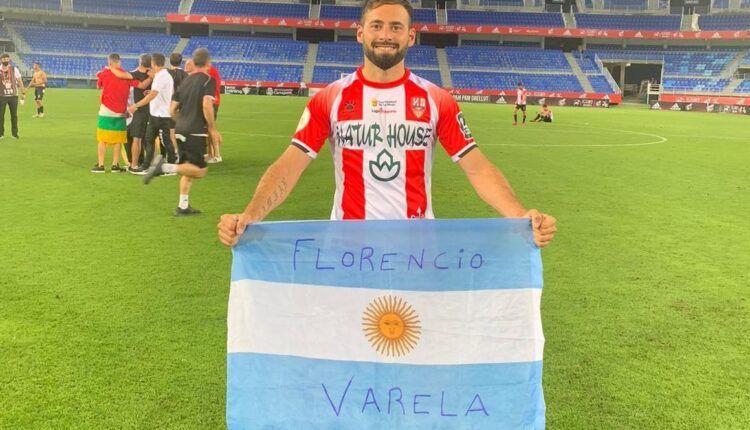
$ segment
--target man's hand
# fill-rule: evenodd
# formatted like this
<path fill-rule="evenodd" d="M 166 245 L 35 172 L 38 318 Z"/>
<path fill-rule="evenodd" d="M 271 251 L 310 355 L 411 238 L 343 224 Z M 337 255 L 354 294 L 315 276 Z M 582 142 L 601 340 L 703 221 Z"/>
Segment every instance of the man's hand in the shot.
<path fill-rule="evenodd" d="M 549 244 L 552 240 L 557 230 L 556 227 L 556 219 L 550 215 L 541 213 L 537 209 L 532 209 L 525 213 L 523 218 L 530 218 L 534 235 L 534 239 L 537 246 L 541 248 Z"/>
<path fill-rule="evenodd" d="M 244 214 L 226 214 L 221 216 L 220 221 L 217 225 L 219 240 L 226 246 L 233 246 L 237 244 L 247 225 L 255 222 L 251 217 L 243 213 Z"/>
<path fill-rule="evenodd" d="M 222 143 L 222 137 L 220 133 L 215 128 L 208 131 L 214 144 L 219 145 Z"/>
<path fill-rule="evenodd" d="M 132 116 L 135 112 L 137 109 L 135 105 L 136 104 L 132 104 L 127 107 L 127 112 Z"/>

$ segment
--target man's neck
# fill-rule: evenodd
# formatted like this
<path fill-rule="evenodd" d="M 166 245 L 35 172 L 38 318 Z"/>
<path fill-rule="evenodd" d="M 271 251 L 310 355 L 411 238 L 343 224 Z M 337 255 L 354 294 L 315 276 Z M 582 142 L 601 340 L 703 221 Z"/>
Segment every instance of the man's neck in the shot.
<path fill-rule="evenodd" d="M 387 70 L 384 70 L 372 63 L 369 59 L 365 57 L 362 73 L 365 79 L 372 82 L 381 83 L 387 83 L 396 81 L 404 76 L 405 72 L 404 60 Z"/>
<path fill-rule="evenodd" d="M 147 72 L 148 70 L 147 68 L 142 66 L 138 66 L 137 70 L 143 73 Z"/>
<path fill-rule="evenodd" d="M 208 74 L 209 72 L 209 68 L 207 67 L 195 67 L 193 71 L 193 73 L 204 73 Z"/>

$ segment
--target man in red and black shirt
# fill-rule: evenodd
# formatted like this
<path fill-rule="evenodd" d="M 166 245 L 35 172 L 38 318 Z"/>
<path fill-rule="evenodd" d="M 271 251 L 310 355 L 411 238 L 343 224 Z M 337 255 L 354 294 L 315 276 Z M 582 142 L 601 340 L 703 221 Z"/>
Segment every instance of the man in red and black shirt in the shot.
<path fill-rule="evenodd" d="M 431 195 L 432 156 L 438 140 L 449 157 L 462 168 L 478 195 L 503 216 L 531 218 L 536 244 L 541 247 L 549 244 L 555 233 L 557 220 L 534 209 L 528 211 L 516 197 L 503 175 L 480 151 L 457 104 L 448 92 L 411 73 L 404 65 L 404 56 L 415 41 L 416 31 L 412 26 L 412 8 L 408 0 L 366 0 L 356 36 L 364 49 L 364 65 L 355 72 L 336 81 L 314 96 L 303 113 L 290 146 L 262 177 L 250 202 L 243 213 L 223 215 L 218 226 L 220 240 L 226 245 L 235 245 L 247 225 L 261 221 L 289 195 L 303 173 L 328 140 L 332 148 L 336 185 L 331 219 L 396 219 L 433 218 Z"/>
<path fill-rule="evenodd" d="M 215 66 L 211 65 L 207 73 L 213 78 L 216 83 L 213 105 L 214 105 L 214 119 L 218 119 L 218 114 L 220 103 L 220 93 L 221 77 L 219 71 Z M 207 163 L 218 163 L 223 162 L 220 149 L 220 142 L 214 142 L 209 135 L 208 144 L 209 142 L 208 151 L 208 156 Z"/>

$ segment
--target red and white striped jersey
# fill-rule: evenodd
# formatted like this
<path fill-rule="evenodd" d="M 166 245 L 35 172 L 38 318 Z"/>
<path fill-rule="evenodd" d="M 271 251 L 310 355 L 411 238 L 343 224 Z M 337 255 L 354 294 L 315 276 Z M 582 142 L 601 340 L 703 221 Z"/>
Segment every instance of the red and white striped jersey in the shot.
<path fill-rule="evenodd" d="M 519 105 L 523 105 L 527 104 L 526 101 L 527 95 L 527 91 L 528 90 L 519 88 L 518 90 L 517 88 L 517 95 L 516 104 Z"/>
<path fill-rule="evenodd" d="M 328 138 L 334 162 L 336 188 L 331 219 L 391 219 L 434 218 L 431 200 L 431 174 L 435 144 L 437 139 L 455 163 L 476 146 L 457 103 L 449 93 L 428 81 L 411 74 L 408 68 L 402 79 L 386 84 L 366 81 L 361 69 L 329 85 L 310 100 L 301 118 L 292 142 L 314 159 Z"/>

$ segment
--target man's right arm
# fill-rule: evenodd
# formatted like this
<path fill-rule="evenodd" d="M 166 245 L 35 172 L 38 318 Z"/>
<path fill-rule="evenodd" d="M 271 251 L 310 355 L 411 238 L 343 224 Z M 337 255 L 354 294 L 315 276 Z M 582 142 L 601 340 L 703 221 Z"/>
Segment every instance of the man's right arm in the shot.
<path fill-rule="evenodd" d="M 311 163 L 312 158 L 296 146 L 290 145 L 285 151 L 265 172 L 257 186 L 253 197 L 242 214 L 227 214 L 222 216 L 218 225 L 220 241 L 225 245 L 232 246 L 236 244 L 248 224 L 256 223 L 261 221 L 285 200 L 294 188 L 302 174 Z"/>

